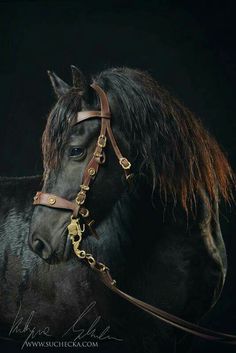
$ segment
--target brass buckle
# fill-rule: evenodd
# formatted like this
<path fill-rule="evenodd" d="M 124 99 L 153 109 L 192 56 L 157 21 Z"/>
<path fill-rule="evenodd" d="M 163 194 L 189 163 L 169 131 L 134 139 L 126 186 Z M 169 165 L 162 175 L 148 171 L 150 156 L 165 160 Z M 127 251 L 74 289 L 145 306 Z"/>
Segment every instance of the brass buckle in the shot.
<path fill-rule="evenodd" d="M 123 169 L 128 170 L 126 169 L 130 169 L 131 165 L 131 164 L 128 160 L 127 158 L 123 157 L 122 156 L 119 160 L 119 162 Z"/>
<path fill-rule="evenodd" d="M 106 144 L 107 139 L 105 135 L 100 135 L 98 138 L 97 145 L 102 148 L 103 148 L 107 145 Z"/>

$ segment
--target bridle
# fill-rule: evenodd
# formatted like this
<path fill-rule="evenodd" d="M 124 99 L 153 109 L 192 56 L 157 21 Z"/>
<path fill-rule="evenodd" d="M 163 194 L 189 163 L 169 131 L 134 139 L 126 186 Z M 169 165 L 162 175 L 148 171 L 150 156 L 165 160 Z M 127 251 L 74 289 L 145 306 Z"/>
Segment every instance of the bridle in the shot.
<path fill-rule="evenodd" d="M 100 100 L 101 111 L 80 111 L 77 115 L 75 119 L 70 122 L 71 126 L 75 125 L 91 118 L 97 118 L 101 119 L 101 126 L 94 153 L 91 158 L 84 171 L 79 191 L 75 200 L 70 201 L 58 196 L 40 191 L 36 193 L 33 203 L 36 206 L 42 205 L 53 208 L 68 210 L 72 212 L 70 224 L 68 226 L 68 231 L 76 256 L 86 262 L 98 275 L 100 280 L 111 290 L 129 302 L 146 312 L 152 316 L 184 331 L 198 336 L 207 339 L 230 344 L 236 344 L 236 336 L 210 330 L 193 323 L 187 321 L 135 298 L 117 288 L 116 282 L 111 275 L 108 267 L 104 264 L 98 261 L 90 254 L 80 248 L 82 240 L 82 236 L 85 228 L 81 226 L 79 216 L 84 220 L 84 224 L 93 235 L 97 236 L 95 229 L 93 227 L 94 220 L 90 216 L 90 212 L 84 205 L 87 194 L 90 190 L 91 185 L 99 171 L 100 166 L 105 163 L 105 156 L 104 151 L 108 138 L 115 154 L 125 174 L 127 182 L 132 178 L 131 168 L 131 164 L 127 158 L 123 156 L 118 146 L 111 127 L 111 114 L 108 99 L 106 94 L 100 86 L 94 83 L 91 86 L 96 92 Z"/>
<path fill-rule="evenodd" d="M 86 199 L 87 193 L 90 189 L 90 185 L 98 173 L 100 166 L 105 163 L 105 155 L 104 150 L 107 143 L 107 138 L 109 138 L 112 147 L 121 167 L 125 174 L 126 180 L 130 180 L 133 174 L 130 173 L 131 163 L 122 155 L 112 131 L 110 122 L 111 118 L 111 114 L 108 99 L 104 91 L 97 84 L 93 83 L 91 86 L 99 96 L 100 100 L 101 111 L 81 111 L 77 114 L 76 118 L 71 120 L 70 123 L 71 127 L 88 119 L 101 118 L 101 125 L 99 137 L 98 136 L 96 147 L 92 157 L 86 167 L 83 174 L 82 180 L 82 184 L 80 185 L 80 189 L 74 202 L 69 201 L 65 199 L 55 195 L 41 192 L 37 192 L 34 198 L 33 205 L 43 205 L 48 207 L 64 209 L 67 210 L 72 211 L 72 215 L 71 220 L 73 225 L 76 225 L 76 221 L 78 214 L 83 218 L 84 222 L 92 234 L 97 235 L 95 229 L 91 226 L 94 224 L 94 220 L 90 218 L 90 213 L 88 209 L 83 206 Z M 80 227 L 79 223 L 77 222 L 78 227 Z M 72 229 L 71 225 L 70 229 Z"/>

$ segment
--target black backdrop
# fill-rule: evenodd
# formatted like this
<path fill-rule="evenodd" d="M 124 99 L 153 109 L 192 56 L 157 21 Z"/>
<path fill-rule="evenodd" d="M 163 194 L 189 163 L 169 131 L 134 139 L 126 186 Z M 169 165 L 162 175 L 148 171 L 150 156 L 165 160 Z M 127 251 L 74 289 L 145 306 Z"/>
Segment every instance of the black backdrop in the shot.
<path fill-rule="evenodd" d="M 148 70 L 165 87 L 181 100 L 201 118 L 208 129 L 217 139 L 235 169 L 236 164 L 235 125 L 235 58 L 234 13 L 233 2 L 217 3 L 209 1 L 188 2 L 166 1 L 109 1 L 80 1 L 14 1 L 0 1 L 0 141 L 1 145 L 0 164 L 0 176 L 19 176 L 37 174 L 42 172 L 40 141 L 48 112 L 54 101 L 46 72 L 49 68 L 68 81 L 71 79 L 69 64 L 75 64 L 87 74 L 94 73 L 110 66 L 128 66 Z M 229 271 L 222 297 L 212 312 L 203 322 L 213 329 L 230 331 L 236 333 L 236 307 L 234 303 L 236 294 L 236 270 L 235 207 L 222 209 L 222 226 L 229 257 Z M 225 346 L 196 340 L 194 353 L 222 352 L 227 353 L 236 351 L 234 347 Z"/>

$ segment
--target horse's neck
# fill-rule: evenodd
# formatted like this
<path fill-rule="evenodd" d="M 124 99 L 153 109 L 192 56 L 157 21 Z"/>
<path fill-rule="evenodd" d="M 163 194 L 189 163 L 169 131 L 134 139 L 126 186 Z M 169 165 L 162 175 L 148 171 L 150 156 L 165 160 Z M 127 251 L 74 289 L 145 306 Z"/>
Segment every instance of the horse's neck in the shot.
<path fill-rule="evenodd" d="M 35 193 L 40 187 L 41 177 L 35 176 L 30 177 L 8 178 L 0 178 L 0 193 L 1 197 L 0 218 L 1 219 L 0 236 L 1 240 L 3 240 L 5 245 L 7 243 L 12 244 L 13 248 L 16 249 L 17 245 L 21 246 L 25 239 L 28 233 L 29 224 L 33 208 L 32 204 L 32 200 Z"/>
<path fill-rule="evenodd" d="M 158 217 L 158 211 L 153 208 L 149 199 L 149 202 L 141 195 L 125 192 L 113 208 L 110 213 L 99 225 L 97 229 L 99 240 L 91 239 L 92 247 L 96 252 L 96 256 L 102 261 L 112 268 L 120 272 L 124 271 L 131 259 L 137 255 L 141 250 L 145 251 L 145 247 L 150 245 L 150 242 L 154 241 L 158 227 L 158 223 L 160 226 L 161 212 Z"/>

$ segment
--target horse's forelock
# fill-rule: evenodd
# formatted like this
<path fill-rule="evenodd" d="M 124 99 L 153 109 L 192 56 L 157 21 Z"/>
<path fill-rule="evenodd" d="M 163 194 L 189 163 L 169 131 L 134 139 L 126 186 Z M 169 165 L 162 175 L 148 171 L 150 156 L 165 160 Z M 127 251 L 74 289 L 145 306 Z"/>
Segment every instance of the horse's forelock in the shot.
<path fill-rule="evenodd" d="M 56 104 L 52 109 L 47 120 L 47 122 L 42 138 L 42 147 L 44 167 L 44 176 L 48 174 L 52 170 L 56 170 L 60 164 L 64 149 L 67 139 L 70 128 L 69 120 L 81 109 L 81 95 L 75 89 L 71 89 L 66 95 L 60 97 Z"/>

